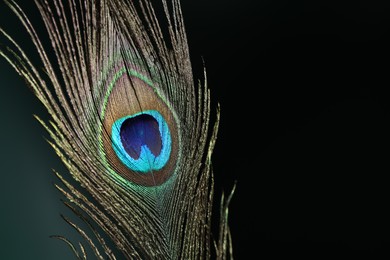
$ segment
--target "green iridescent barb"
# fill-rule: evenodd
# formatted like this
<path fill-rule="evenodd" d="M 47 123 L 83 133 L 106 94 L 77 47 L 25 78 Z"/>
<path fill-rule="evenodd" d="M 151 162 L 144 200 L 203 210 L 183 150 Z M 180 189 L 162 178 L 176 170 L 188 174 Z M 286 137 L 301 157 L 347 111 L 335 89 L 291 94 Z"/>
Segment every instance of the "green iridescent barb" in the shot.
<path fill-rule="evenodd" d="M 215 143 L 219 119 L 219 108 L 214 127 L 210 130 L 210 98 L 206 81 L 195 86 L 187 41 L 179 0 L 159 0 L 160 9 L 155 9 L 151 0 L 51 0 L 34 0 L 50 39 L 52 50 L 47 49 L 23 10 L 14 0 L 4 1 L 17 16 L 28 32 L 43 65 L 34 65 L 30 58 L 5 30 L 1 29 L 2 41 L 8 42 L 0 53 L 26 81 L 37 97 L 47 109 L 51 117 L 50 124 L 38 119 L 52 136 L 50 143 L 81 188 L 74 187 L 62 175 L 56 174 L 63 184 L 57 186 L 67 199 L 67 203 L 91 229 L 85 231 L 67 219 L 68 223 L 78 231 L 98 259 L 208 259 L 214 256 L 218 259 L 232 258 L 232 248 L 227 219 L 230 196 L 226 201 L 222 197 L 219 236 L 216 242 L 211 237 L 211 216 L 213 200 L 213 177 L 211 163 L 211 155 Z M 64 237 L 55 236 L 67 243 L 79 259 L 87 259 L 84 246 L 78 247 Z"/>

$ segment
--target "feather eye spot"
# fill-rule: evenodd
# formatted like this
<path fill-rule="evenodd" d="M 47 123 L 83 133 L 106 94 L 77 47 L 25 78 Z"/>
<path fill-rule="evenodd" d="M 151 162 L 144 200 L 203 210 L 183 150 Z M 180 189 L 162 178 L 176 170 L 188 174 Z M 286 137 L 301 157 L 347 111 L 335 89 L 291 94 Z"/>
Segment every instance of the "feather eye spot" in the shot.
<path fill-rule="evenodd" d="M 154 110 L 150 110 L 131 115 L 125 116 L 115 121 L 112 127 L 112 145 L 113 149 L 120 160 L 125 166 L 131 170 L 143 173 L 147 173 L 153 171 L 162 169 L 169 160 L 171 151 L 171 137 L 167 122 L 160 113 Z"/>
<path fill-rule="evenodd" d="M 114 67 L 105 81 L 107 86 L 102 104 L 102 125 L 99 136 L 101 143 L 101 157 L 108 167 L 111 177 L 126 184 L 135 184 L 145 186 L 158 186 L 164 184 L 169 178 L 177 173 L 176 168 L 180 159 L 180 141 L 176 116 L 164 95 L 159 90 L 158 80 L 152 81 L 153 76 L 148 76 L 129 65 L 125 67 L 118 65 L 119 69 Z"/>

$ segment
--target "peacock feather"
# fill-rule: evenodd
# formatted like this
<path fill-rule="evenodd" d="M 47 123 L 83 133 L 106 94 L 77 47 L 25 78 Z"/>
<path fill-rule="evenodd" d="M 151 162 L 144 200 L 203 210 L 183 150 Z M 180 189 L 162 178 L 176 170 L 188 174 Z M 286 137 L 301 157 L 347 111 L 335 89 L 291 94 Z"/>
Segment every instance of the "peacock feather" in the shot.
<path fill-rule="evenodd" d="M 67 199 L 66 203 L 91 229 L 84 230 L 69 219 L 64 219 L 80 233 L 98 259 L 114 259 L 124 257 L 128 259 L 207 259 L 214 256 L 220 260 L 232 256 L 230 233 L 227 223 L 227 209 L 231 196 L 226 200 L 222 199 L 220 211 L 221 215 L 218 239 L 211 239 L 211 216 L 213 200 L 213 180 L 211 157 L 218 129 L 219 109 L 216 114 L 216 123 L 210 129 L 210 97 L 205 74 L 204 81 L 194 82 L 181 8 L 178 0 L 162 0 L 152 4 L 151 0 L 75 0 L 63 1 L 34 0 L 50 38 L 51 48 L 46 47 L 34 26 L 20 6 L 12 0 L 5 2 L 18 17 L 28 32 L 40 58 L 42 64 L 37 66 L 5 30 L 0 30 L 8 44 L 0 50 L 1 54 L 24 79 L 51 116 L 49 123 L 36 117 L 48 132 L 51 138 L 49 142 L 68 169 L 70 174 L 81 186 L 77 187 L 65 177 L 55 172 L 62 184 L 56 186 Z M 68 244 L 79 259 L 87 258 L 83 244 L 78 248 L 64 237 L 56 236 Z"/>

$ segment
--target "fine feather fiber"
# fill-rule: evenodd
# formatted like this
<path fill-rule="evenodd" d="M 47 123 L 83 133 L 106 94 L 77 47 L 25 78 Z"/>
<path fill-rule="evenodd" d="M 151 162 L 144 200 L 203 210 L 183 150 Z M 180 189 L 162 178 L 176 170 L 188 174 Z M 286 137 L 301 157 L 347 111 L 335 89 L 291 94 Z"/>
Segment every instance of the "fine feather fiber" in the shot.
<path fill-rule="evenodd" d="M 213 180 L 211 156 L 217 135 L 219 112 L 214 126 L 210 126 L 210 97 L 205 74 L 204 81 L 196 82 L 193 77 L 188 46 L 180 4 L 178 0 L 164 1 L 75 0 L 63 1 L 34 0 L 50 38 L 50 46 L 44 43 L 20 5 L 13 1 L 5 1 L 24 26 L 31 38 L 43 66 L 34 64 L 12 36 L 11 30 L 0 30 L 6 44 L 0 49 L 0 53 L 24 79 L 35 95 L 47 110 L 51 118 L 49 122 L 37 118 L 52 138 L 48 141 L 80 187 L 74 185 L 65 174 L 56 173 L 61 182 L 56 186 L 67 199 L 65 204 L 83 220 L 88 228 L 84 230 L 68 218 L 64 218 L 83 238 L 83 244 L 77 244 L 61 236 L 55 236 L 69 245 L 78 259 L 94 258 L 101 259 L 207 259 L 211 258 L 224 259 L 232 257 L 231 237 L 227 222 L 228 206 L 231 196 L 221 201 L 219 234 L 211 237 L 211 216 L 213 200 Z M 85 245 L 91 248 L 92 255 L 87 255 Z"/>

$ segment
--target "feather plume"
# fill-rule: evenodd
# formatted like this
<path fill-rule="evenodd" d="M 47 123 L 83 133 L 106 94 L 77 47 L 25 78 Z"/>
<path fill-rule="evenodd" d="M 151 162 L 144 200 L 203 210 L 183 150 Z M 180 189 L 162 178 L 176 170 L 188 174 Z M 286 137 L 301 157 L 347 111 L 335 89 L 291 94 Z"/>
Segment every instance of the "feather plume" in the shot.
<path fill-rule="evenodd" d="M 9 41 L 8 47 L 1 49 L 0 53 L 24 79 L 52 117 L 49 123 L 37 118 L 49 133 L 51 138 L 50 144 L 82 188 L 76 188 L 62 174 L 56 173 L 62 184 L 57 186 L 67 199 L 66 203 L 90 228 L 89 232 L 82 229 L 67 218 L 63 218 L 79 232 L 98 259 L 114 259 L 124 257 L 128 259 L 206 259 L 214 256 L 220 260 L 232 256 L 231 238 L 227 222 L 227 209 L 231 196 L 226 201 L 222 198 L 220 230 L 218 241 L 211 241 L 211 214 L 213 199 L 213 178 L 211 164 L 211 156 L 218 128 L 219 109 L 214 127 L 210 130 L 210 96 L 205 75 L 205 82 L 194 83 L 187 41 L 180 4 L 178 0 L 160 1 L 163 17 L 149 0 L 132 1 L 128 0 L 70 0 L 65 3 L 59 0 L 34 0 L 47 30 L 52 50 L 47 49 L 28 18 L 15 1 L 5 1 L 23 24 L 29 34 L 43 64 L 44 73 L 30 61 L 28 56 L 6 31 L 0 29 L 1 34 Z M 80 260 L 87 257 L 83 244 L 78 247 L 64 237 L 55 236 L 67 243 Z M 109 238 L 122 255 L 115 255 L 104 237 Z M 48 54 L 53 51 L 55 59 Z"/>

